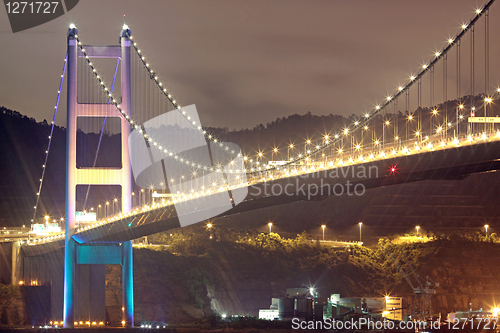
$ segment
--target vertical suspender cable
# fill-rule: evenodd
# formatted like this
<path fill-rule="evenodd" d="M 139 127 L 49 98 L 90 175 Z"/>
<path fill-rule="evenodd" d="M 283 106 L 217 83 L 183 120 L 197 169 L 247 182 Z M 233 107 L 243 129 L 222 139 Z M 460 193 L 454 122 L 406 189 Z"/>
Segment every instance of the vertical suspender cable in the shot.
<path fill-rule="evenodd" d="M 435 68 L 433 64 L 430 69 L 430 103 L 432 110 L 435 110 L 434 99 L 434 74 Z M 429 120 L 430 126 L 429 136 L 433 134 L 433 122 L 435 115 L 432 113 L 430 117 L 430 122 Z"/>
<path fill-rule="evenodd" d="M 470 57 L 470 71 L 471 89 L 471 107 L 474 107 L 474 26 L 472 26 L 470 32 L 471 32 Z"/>
<path fill-rule="evenodd" d="M 460 86 L 461 82 L 460 77 L 461 73 L 460 62 L 460 48 L 461 40 L 458 40 L 457 43 L 457 61 L 456 65 L 457 79 L 457 98 L 461 104 Z"/>
<path fill-rule="evenodd" d="M 430 101 L 431 107 L 435 108 L 434 107 L 434 89 L 435 83 L 434 76 L 435 68 L 433 65 L 430 70 Z"/>
<path fill-rule="evenodd" d="M 394 108 L 394 114 L 396 118 L 395 120 L 394 118 L 394 140 L 397 140 L 395 139 L 398 135 L 398 129 L 399 115 L 397 111 L 398 102 L 398 98 L 395 98 L 393 102 Z M 361 130 L 363 130 L 362 128 Z"/>
<path fill-rule="evenodd" d="M 445 122 L 444 125 L 444 131 L 445 139 L 447 138 L 448 124 L 448 118 L 447 107 L 448 103 L 447 98 L 447 53 L 443 55 L 443 89 L 444 109 Z"/>
<path fill-rule="evenodd" d="M 459 103 L 459 105 L 462 105 L 462 100 L 460 94 L 460 44 L 461 42 L 460 38 L 457 42 L 457 46 L 456 65 L 456 69 L 457 83 L 456 81 L 457 89 L 457 100 Z M 457 105 L 456 120 L 457 132 L 457 136 L 459 135 L 460 131 L 459 114 L 458 110 L 458 106 Z"/>
<path fill-rule="evenodd" d="M 489 9 L 487 9 L 485 15 L 485 94 L 488 95 L 489 87 Z"/>
<path fill-rule="evenodd" d="M 489 97 L 489 43 L 489 9 L 487 9 L 485 13 L 485 86 L 484 90 L 485 94 L 485 97 Z M 485 113 L 485 117 L 487 116 L 486 103 L 484 113 Z M 491 128 L 493 131 L 494 127 L 494 123 L 491 124 Z M 490 113 L 491 111 L 491 105 L 490 107 Z"/>
<path fill-rule="evenodd" d="M 421 99 L 422 95 L 421 91 L 422 87 L 422 81 L 421 76 L 418 80 L 418 84 L 417 88 L 418 90 L 417 95 L 418 93 L 417 100 L 418 105 L 417 110 L 418 114 L 417 115 L 417 130 L 419 133 L 419 138 L 421 134 L 422 115 L 421 104 Z"/>
<path fill-rule="evenodd" d="M 472 26 L 470 31 L 471 31 L 470 55 L 470 76 L 471 84 L 470 82 L 471 91 L 470 102 L 471 106 L 471 110 L 475 110 L 474 101 L 474 26 Z M 474 129 L 474 123 L 471 123 L 471 133 L 473 133 Z"/>
<path fill-rule="evenodd" d="M 408 134 L 409 130 L 408 127 L 411 123 L 410 122 L 410 116 L 412 116 L 412 114 L 409 109 L 410 109 L 409 103 L 410 103 L 410 91 L 409 87 L 406 91 L 406 103 L 405 108 L 406 106 L 406 112 L 408 115 L 407 119 L 406 120 L 406 142 L 408 139 Z"/>

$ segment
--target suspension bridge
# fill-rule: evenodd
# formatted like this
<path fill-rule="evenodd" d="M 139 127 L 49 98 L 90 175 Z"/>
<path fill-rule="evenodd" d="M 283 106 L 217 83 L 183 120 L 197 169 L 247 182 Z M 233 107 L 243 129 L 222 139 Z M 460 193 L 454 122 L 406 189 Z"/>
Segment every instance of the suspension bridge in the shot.
<path fill-rule="evenodd" d="M 211 219 L 266 207 L 307 200 L 319 200 L 336 195 L 362 195 L 366 189 L 429 179 L 461 179 L 471 174 L 500 170 L 500 118 L 495 104 L 500 88 L 491 86 L 489 64 L 489 27 L 491 0 L 476 11 L 470 21 L 463 24 L 454 36 L 410 77 L 370 111 L 353 118 L 345 126 L 306 140 L 303 145 L 291 143 L 278 147 L 246 153 L 233 143 L 225 142 L 202 126 L 195 106 L 182 106 L 152 68 L 128 26 L 124 25 L 120 35 L 120 45 L 101 46 L 84 44 L 74 24 L 68 30 L 68 50 L 64 61 L 52 126 L 53 130 L 65 78 L 67 83 L 67 141 L 65 230 L 12 242 L 12 284 L 51 285 L 51 318 L 65 327 L 98 325 L 105 322 L 105 264 L 122 264 L 122 326 L 134 326 L 132 240 L 137 238 Z M 76 213 L 86 210 L 90 186 L 120 186 L 121 197 L 112 202 L 113 214 L 108 213 L 109 201 L 102 204 L 99 219 L 88 223 L 77 223 Z M 98 166 L 98 152 L 105 132 L 117 137 L 118 164 Z M 84 132 L 100 134 L 95 152 L 88 159 L 79 153 Z M 31 222 L 37 222 L 37 211 L 52 138 L 51 131 Z M 99 59 L 116 59 L 115 71 L 108 78 L 98 66 Z M 77 187 L 83 187 L 84 198 L 77 199 Z"/>

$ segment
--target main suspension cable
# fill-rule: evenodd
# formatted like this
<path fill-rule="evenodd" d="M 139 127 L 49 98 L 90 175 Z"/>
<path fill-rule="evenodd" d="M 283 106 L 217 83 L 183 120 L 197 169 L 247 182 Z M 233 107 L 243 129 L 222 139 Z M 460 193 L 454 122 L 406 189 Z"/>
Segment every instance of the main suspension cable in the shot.
<path fill-rule="evenodd" d="M 53 120 L 52 120 L 50 133 L 47 148 L 45 152 L 45 158 L 44 163 L 42 167 L 42 174 L 40 180 L 38 191 L 36 195 L 36 202 L 34 208 L 33 216 L 30 222 L 34 222 L 36 215 L 41 193 L 42 188 L 46 170 L 53 134 L 59 104 L 60 100 L 61 92 L 65 74 L 66 67 L 68 55 L 66 52 L 66 54 L 60 81 L 59 89 L 57 95 L 56 103 L 53 116 Z"/>

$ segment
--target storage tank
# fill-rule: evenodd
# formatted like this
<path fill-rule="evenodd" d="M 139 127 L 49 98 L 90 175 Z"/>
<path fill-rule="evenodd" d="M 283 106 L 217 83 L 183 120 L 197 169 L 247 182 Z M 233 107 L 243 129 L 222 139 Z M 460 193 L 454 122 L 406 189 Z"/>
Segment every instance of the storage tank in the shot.
<path fill-rule="evenodd" d="M 295 299 L 293 298 L 289 298 L 283 297 L 278 299 L 278 307 L 279 319 L 282 320 L 292 319 L 294 315 L 294 307 Z"/>
<path fill-rule="evenodd" d="M 312 299 L 304 298 L 298 298 L 297 300 L 297 304 L 295 313 L 295 317 L 302 318 L 300 319 L 308 320 L 312 319 L 313 300 Z"/>
<path fill-rule="evenodd" d="M 324 309 L 328 306 L 325 304 L 319 303 L 315 303 L 314 306 L 314 320 L 317 321 L 322 321 L 323 319 Z"/>

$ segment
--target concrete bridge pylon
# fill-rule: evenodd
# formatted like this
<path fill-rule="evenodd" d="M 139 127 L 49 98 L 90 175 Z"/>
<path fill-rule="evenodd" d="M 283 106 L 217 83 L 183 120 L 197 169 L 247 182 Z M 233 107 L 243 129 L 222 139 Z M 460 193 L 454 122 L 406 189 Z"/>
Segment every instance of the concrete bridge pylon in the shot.
<path fill-rule="evenodd" d="M 76 185 L 120 185 L 122 193 L 122 213 L 132 210 L 132 178 L 128 144 L 130 128 L 128 123 L 112 104 L 90 104 L 78 103 L 78 78 L 77 59 L 84 56 L 80 48 L 77 29 L 72 25 L 68 32 L 67 91 L 67 136 L 66 159 L 66 203 L 65 220 L 64 279 L 62 317 L 65 327 L 73 327 L 75 322 L 88 321 L 105 322 L 105 264 L 122 264 L 122 300 L 123 326 L 134 326 L 132 241 L 117 243 L 79 243 L 74 238 L 76 223 Z M 77 117 L 121 117 L 121 168 L 114 169 L 94 167 L 77 168 L 76 160 L 77 152 Z M 131 114 L 131 67 L 130 63 L 131 39 L 131 31 L 124 25 L 120 38 L 120 45 L 112 46 L 100 46 L 84 45 L 88 58 L 117 58 L 121 60 L 121 108 L 126 116 Z M 61 311 L 58 309 L 52 309 L 52 313 Z"/>

